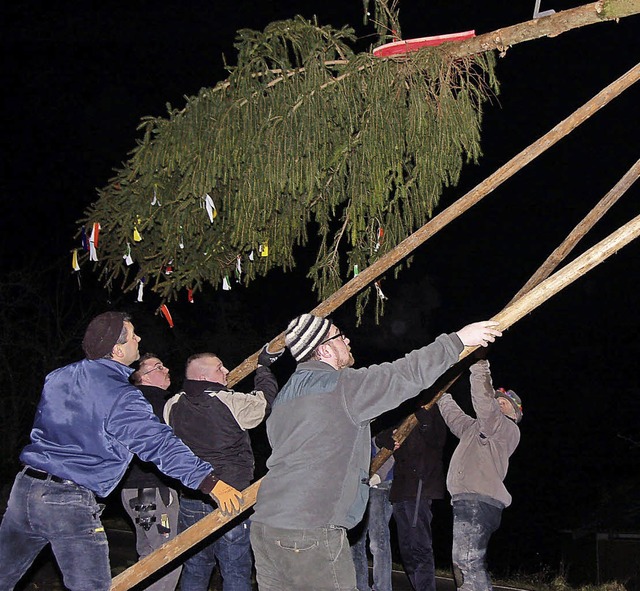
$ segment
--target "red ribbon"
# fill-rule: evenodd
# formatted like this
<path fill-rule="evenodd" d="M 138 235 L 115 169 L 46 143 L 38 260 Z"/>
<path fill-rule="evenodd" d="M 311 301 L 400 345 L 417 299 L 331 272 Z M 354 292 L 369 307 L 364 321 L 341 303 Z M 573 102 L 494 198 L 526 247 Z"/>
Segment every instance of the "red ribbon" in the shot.
<path fill-rule="evenodd" d="M 174 326 L 173 320 L 168 308 L 165 304 L 160 305 L 160 310 L 164 316 L 170 327 L 171 328 L 175 327 Z"/>

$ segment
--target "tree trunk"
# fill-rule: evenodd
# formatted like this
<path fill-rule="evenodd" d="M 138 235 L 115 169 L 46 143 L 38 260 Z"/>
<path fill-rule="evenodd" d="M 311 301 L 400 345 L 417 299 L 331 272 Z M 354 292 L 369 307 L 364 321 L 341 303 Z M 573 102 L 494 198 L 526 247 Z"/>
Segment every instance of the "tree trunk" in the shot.
<path fill-rule="evenodd" d="M 451 54 L 458 57 L 480 53 L 492 50 L 497 50 L 504 54 L 511 46 L 543 37 L 554 37 L 573 29 L 605 21 L 615 20 L 640 13 L 640 0 L 601 0 L 601 1 L 574 8 L 543 17 L 493 31 L 461 42 L 451 43 Z"/>

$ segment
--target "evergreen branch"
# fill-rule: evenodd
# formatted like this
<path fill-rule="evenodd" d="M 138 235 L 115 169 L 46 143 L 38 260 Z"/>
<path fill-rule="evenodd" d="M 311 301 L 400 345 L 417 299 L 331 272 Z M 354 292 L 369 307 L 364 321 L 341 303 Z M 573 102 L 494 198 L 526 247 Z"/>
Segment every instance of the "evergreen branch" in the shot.
<path fill-rule="evenodd" d="M 110 286 L 117 277 L 129 291 L 142 276 L 149 278 L 149 288 L 164 299 L 175 299 L 182 290 L 206 282 L 217 287 L 233 269 L 238 256 L 243 257 L 269 244 L 269 256 L 243 265 L 245 284 L 275 268 L 290 269 L 294 264 L 294 246 L 308 243 L 307 225 L 312 218 L 318 222 L 321 245 L 309 274 L 321 299 L 341 284 L 340 269 L 367 268 L 382 254 L 375 247 L 375 223 L 385 230 L 384 252 L 396 246 L 430 218 L 444 188 L 457 183 L 464 165 L 481 157 L 480 134 L 483 104 L 497 95 L 494 53 L 461 55 L 457 44 L 422 50 L 401 59 L 379 59 L 369 54 L 355 55 L 347 44 L 354 38 L 351 29 L 337 30 L 298 18 L 269 25 L 264 32 L 239 31 L 237 66 L 231 69 L 229 79 L 188 99 L 184 109 L 168 108 L 167 118 L 144 118 L 139 125 L 141 136 L 126 162 L 85 212 L 84 223 L 101 222 L 102 228 L 99 258 L 100 277 Z M 129 269 L 122 260 L 129 243 L 135 264 Z M 133 229 L 143 232 L 143 241 L 132 243 Z M 170 261 L 175 272 L 169 275 L 163 272 Z M 156 193 L 162 207 L 150 205 Z"/>

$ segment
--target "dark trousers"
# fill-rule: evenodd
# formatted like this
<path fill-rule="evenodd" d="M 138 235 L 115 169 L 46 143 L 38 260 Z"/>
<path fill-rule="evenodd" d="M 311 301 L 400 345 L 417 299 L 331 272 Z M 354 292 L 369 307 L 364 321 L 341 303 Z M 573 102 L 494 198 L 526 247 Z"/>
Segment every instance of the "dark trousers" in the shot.
<path fill-rule="evenodd" d="M 432 542 L 432 531 L 431 526 L 432 516 L 430 499 L 420 499 L 408 501 L 393 502 L 393 513 L 397 528 L 399 548 L 405 571 L 415 591 L 435 591 L 435 569 Z"/>
<path fill-rule="evenodd" d="M 218 564 L 223 580 L 223 591 L 251 591 L 252 585 L 252 569 L 253 563 L 250 544 L 250 519 L 245 519 L 221 535 L 219 534 L 198 552 L 186 560 L 183 565 L 180 587 L 181 591 L 207 591 L 214 568 Z M 180 500 L 178 531 L 181 533 L 211 513 L 215 509 L 212 505 L 199 500 L 184 497 Z"/>
<path fill-rule="evenodd" d="M 369 572 L 366 548 L 367 536 L 369 540 L 369 546 L 373 559 L 373 588 L 377 591 L 392 591 L 392 560 L 389 524 L 392 513 L 392 506 L 389 500 L 390 482 L 386 482 L 378 487 L 371 487 L 370 491 L 367 511 L 364 518 L 364 523 L 361 523 L 358 530 L 360 534 L 352 546 L 352 554 L 356 571 L 356 583 L 359 591 L 371 591 L 369 584 Z"/>

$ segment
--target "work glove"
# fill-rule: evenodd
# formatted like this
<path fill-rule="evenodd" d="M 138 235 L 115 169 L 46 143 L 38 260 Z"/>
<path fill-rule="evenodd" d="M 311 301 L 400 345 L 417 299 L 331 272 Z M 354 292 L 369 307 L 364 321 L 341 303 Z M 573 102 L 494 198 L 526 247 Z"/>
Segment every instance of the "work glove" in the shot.
<path fill-rule="evenodd" d="M 257 363 L 262 366 L 267 367 L 271 366 L 284 352 L 284 348 L 278 350 L 273 352 L 269 351 L 268 347 L 270 343 L 266 343 L 259 354 Z"/>
<path fill-rule="evenodd" d="M 376 486 L 381 483 L 381 477 L 376 473 L 370 478 L 369 482 L 369 486 L 375 487 Z"/>
<path fill-rule="evenodd" d="M 239 514 L 244 503 L 244 499 L 241 492 L 228 484 L 221 480 L 218 480 L 209 494 L 214 499 L 222 513 L 226 516 Z"/>

